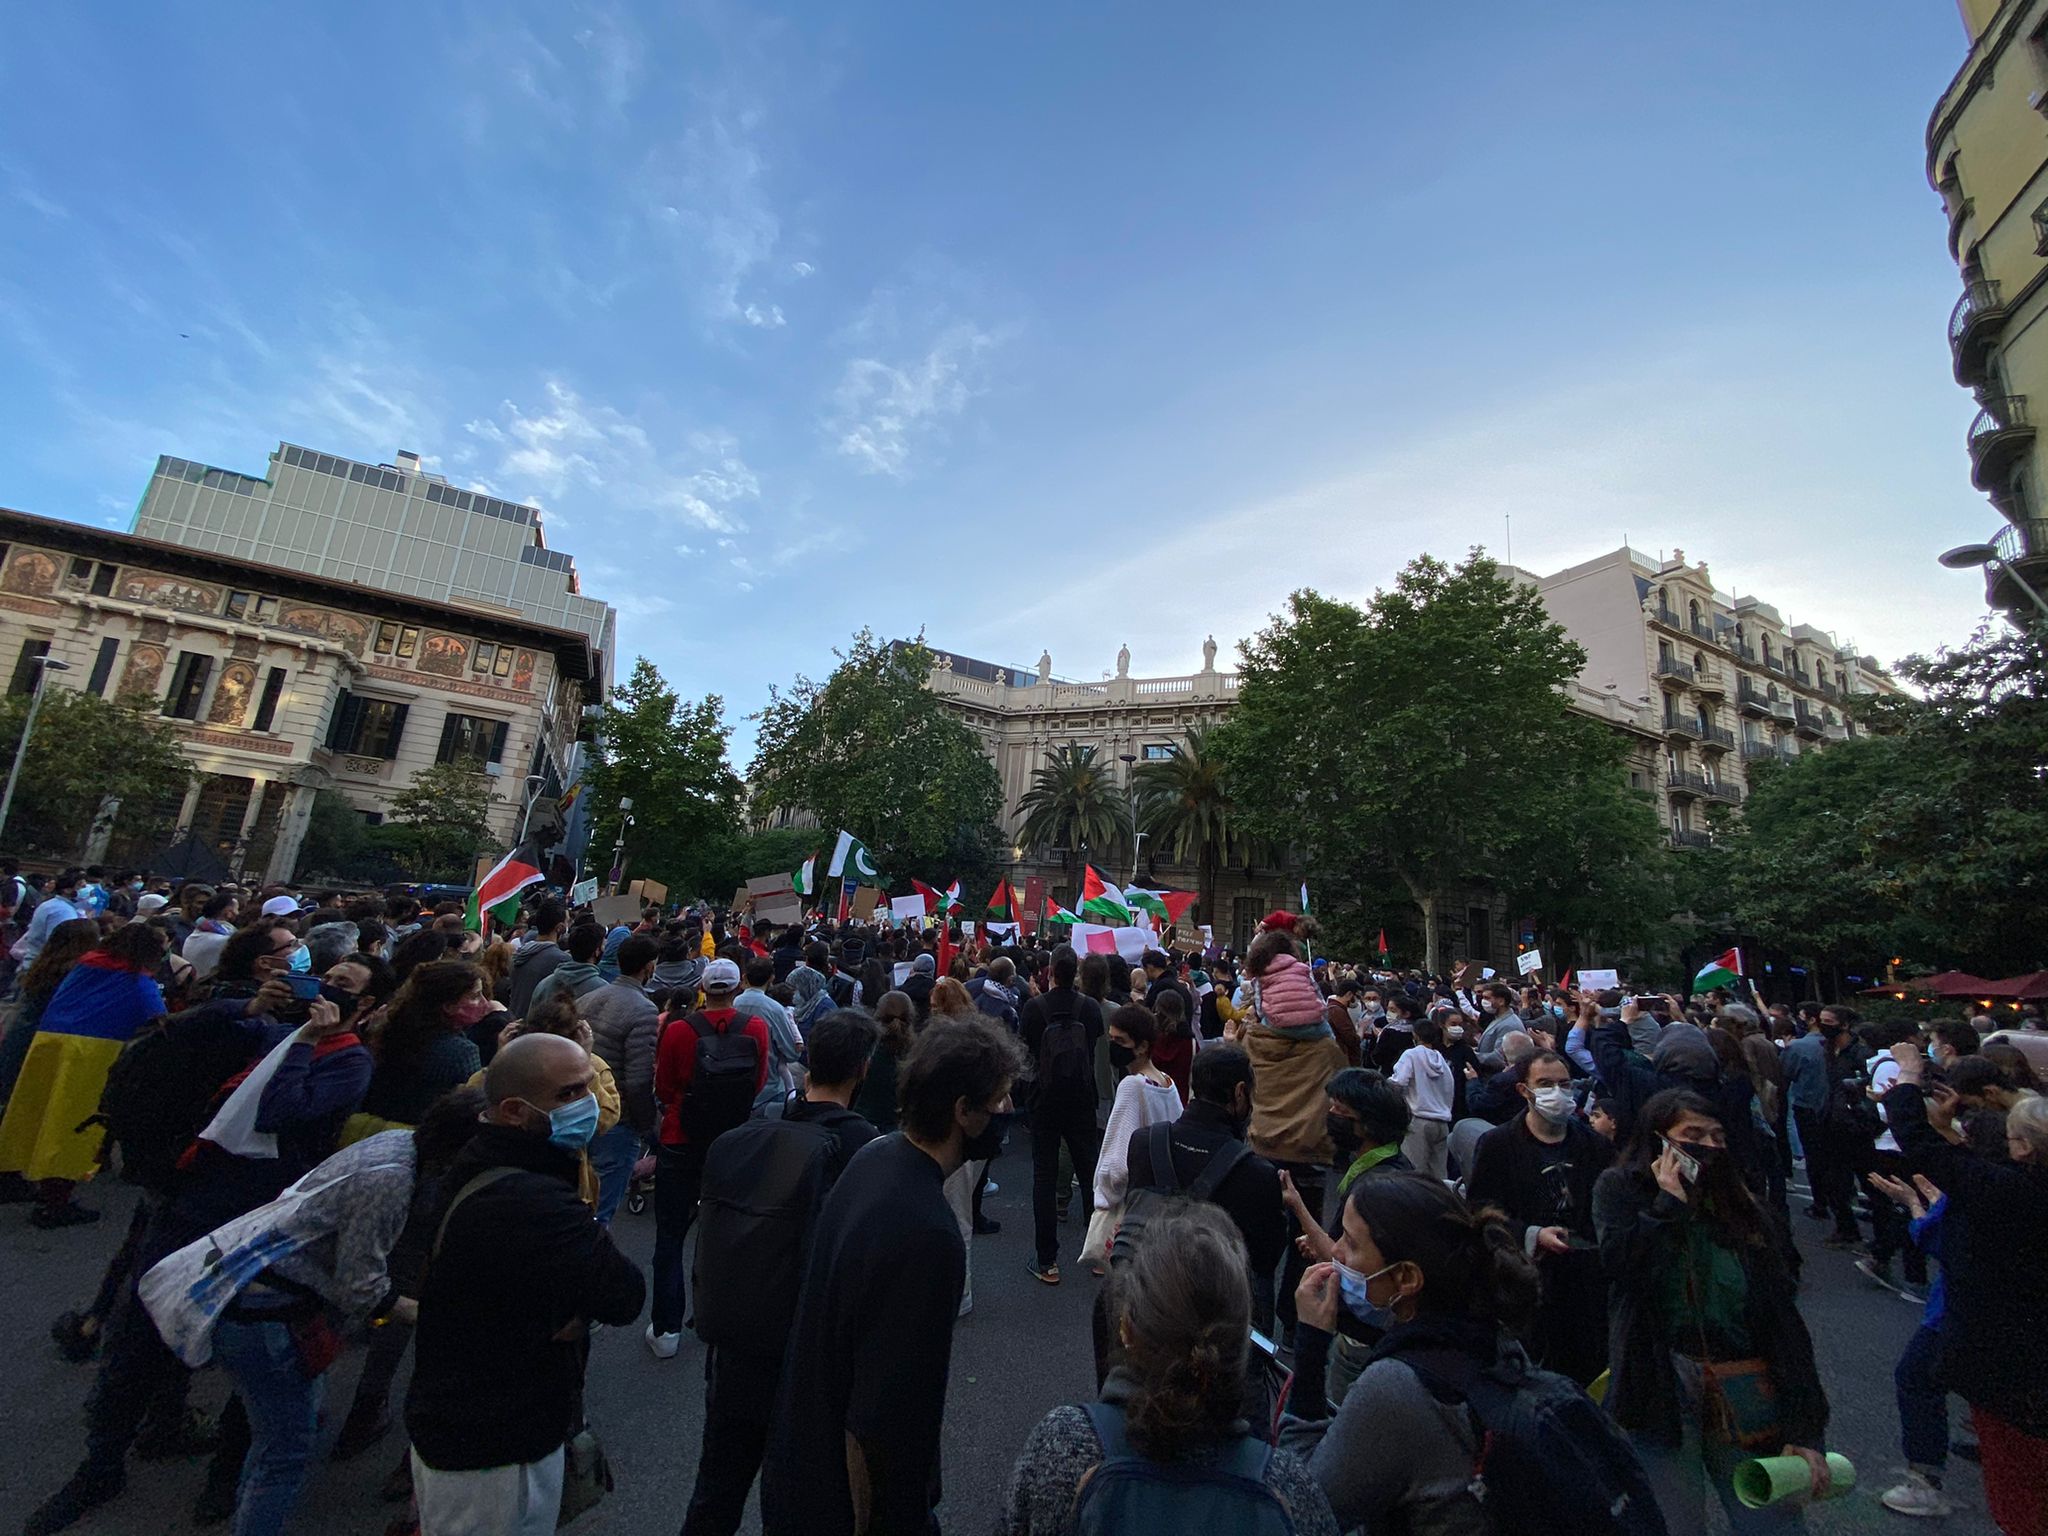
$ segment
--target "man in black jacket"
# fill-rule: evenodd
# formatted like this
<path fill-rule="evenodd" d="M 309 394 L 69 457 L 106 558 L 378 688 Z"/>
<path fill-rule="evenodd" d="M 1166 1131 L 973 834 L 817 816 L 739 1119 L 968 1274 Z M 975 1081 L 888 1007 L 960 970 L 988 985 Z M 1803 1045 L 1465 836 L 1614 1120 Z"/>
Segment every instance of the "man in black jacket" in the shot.
<path fill-rule="evenodd" d="M 1061 945 L 1053 952 L 1051 989 L 1026 1003 L 1021 1014 L 1020 1033 L 1033 1076 L 1030 1121 L 1033 1145 L 1033 1208 L 1036 1250 L 1031 1272 L 1044 1284 L 1058 1284 L 1056 1210 L 1060 1150 L 1065 1147 L 1077 1189 L 1090 1190 L 1101 1139 L 1096 1117 L 1098 1099 L 1093 1069 L 1096 1047 L 1106 1027 L 1099 1004 L 1076 989 L 1079 960 L 1071 945 Z M 1049 1025 L 1060 1027 L 1049 1047 L 1046 1036 Z"/>
<path fill-rule="evenodd" d="M 562 1492 L 565 1444 L 574 1430 L 590 1321 L 621 1327 L 636 1320 L 647 1285 L 639 1267 L 619 1251 L 579 1196 L 579 1157 L 597 1123 L 591 1059 L 576 1042 L 553 1035 L 520 1036 L 497 1053 L 486 1073 L 487 1123 L 452 1166 L 443 1185 L 449 1194 L 418 1301 L 416 1364 L 405 1409 L 422 1530 L 488 1530 L 514 1536 L 545 1536 L 554 1529 Z"/>
<path fill-rule="evenodd" d="M 1543 1290 L 1530 1341 L 1536 1362 L 1588 1385 L 1605 1367 L 1607 1302 L 1592 1217 L 1592 1188 L 1598 1176 L 1615 1158 L 1614 1146 L 1576 1118 L 1569 1064 L 1557 1052 L 1541 1051 L 1523 1061 L 1518 1088 L 1524 1113 L 1486 1133 L 1478 1142 L 1466 1190 L 1470 1204 L 1499 1206 L 1521 1233 L 1524 1250 L 1537 1264 Z"/>

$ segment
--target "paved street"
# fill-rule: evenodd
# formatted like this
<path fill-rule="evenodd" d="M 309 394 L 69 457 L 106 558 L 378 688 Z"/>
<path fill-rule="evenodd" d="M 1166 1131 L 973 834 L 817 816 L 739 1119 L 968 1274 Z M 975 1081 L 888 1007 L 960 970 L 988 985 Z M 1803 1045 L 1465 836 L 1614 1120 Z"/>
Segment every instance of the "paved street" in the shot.
<path fill-rule="evenodd" d="M 1092 1389 L 1088 1317 L 1093 1285 L 1066 1264 L 1067 1283 L 1055 1290 L 1039 1286 L 1024 1270 L 1030 1246 L 1028 1175 L 1019 1137 L 996 1167 L 1001 1189 L 986 1204 L 1005 1230 L 975 1242 L 975 1311 L 958 1327 L 945 1447 L 945 1529 L 970 1534 L 991 1530 L 1012 1459 L 1037 1419 L 1052 1405 L 1084 1399 Z M 90 1193 L 114 1213 L 96 1227 L 52 1234 L 31 1229 L 20 1207 L 0 1211 L 0 1356 L 10 1363 L 0 1401 L 0 1536 L 9 1536 L 36 1501 L 66 1477 L 80 1451 L 79 1411 L 92 1369 L 61 1363 L 45 1336 L 50 1317 L 89 1296 L 102 1262 L 120 1235 L 130 1194 L 111 1188 Z M 1817 1345 L 1835 1417 L 1829 1445 L 1848 1454 L 1860 1470 L 1855 1493 L 1812 1514 L 1811 1530 L 1842 1533 L 1916 1529 L 1875 1502 L 1898 1466 L 1890 1370 L 1917 1317 L 1917 1308 L 1863 1283 L 1847 1257 L 1809 1245 L 1804 1310 Z M 678 1528 L 693 1479 L 701 1422 L 701 1346 L 690 1338 L 672 1363 L 651 1360 L 636 1328 L 599 1335 L 590 1371 L 590 1408 L 617 1469 L 618 1493 L 577 1529 L 662 1536 Z M 187 1510 L 201 1478 L 199 1464 L 134 1465 L 127 1494 L 75 1528 L 83 1536 L 170 1536 L 191 1528 Z M 377 1501 L 377 1486 L 397 1454 L 395 1436 L 381 1453 L 322 1468 L 299 1515 L 299 1532 L 375 1536 L 394 1509 Z M 1952 1460 L 1950 1485 L 1959 1513 L 1935 1527 L 1958 1536 L 1991 1536 L 1975 1466 Z M 621 1216 L 622 1240 L 644 1260 L 652 1246 L 653 1218 Z M 337 1369 L 329 1414 L 337 1424 L 356 1374 L 353 1355 Z M 209 1374 L 196 1391 L 197 1401 L 216 1407 L 222 1384 Z M 1070 1257 L 1082 1234 L 1077 1220 L 1066 1227 L 1062 1250 Z M 1802 1219 L 1802 1237 L 1818 1237 L 1819 1227 Z"/>

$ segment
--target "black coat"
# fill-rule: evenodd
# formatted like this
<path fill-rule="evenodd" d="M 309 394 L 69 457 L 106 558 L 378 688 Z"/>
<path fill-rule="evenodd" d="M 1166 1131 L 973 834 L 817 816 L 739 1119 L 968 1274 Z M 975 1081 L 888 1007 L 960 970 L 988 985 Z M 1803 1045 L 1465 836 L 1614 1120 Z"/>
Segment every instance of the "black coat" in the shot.
<path fill-rule="evenodd" d="M 1609 1389 L 1604 1405 L 1622 1428 L 1671 1447 L 1680 1443 L 1683 1427 L 1674 1352 L 1697 1352 L 1674 1334 L 1657 1291 L 1660 1252 L 1683 1236 L 1683 1226 L 1696 1218 L 1695 1207 L 1661 1190 L 1647 1173 L 1616 1167 L 1601 1174 L 1594 1188 L 1594 1216 L 1609 1293 Z M 1767 1241 L 1740 1249 L 1746 1280 L 1746 1328 L 1757 1354 L 1768 1363 L 1786 1443 L 1821 1450 L 1829 1412 L 1809 1334 L 1795 1303 L 1793 1282 L 1773 1242 Z"/>
<path fill-rule="evenodd" d="M 1546 1184 L 1535 1138 L 1527 1128 L 1526 1115 L 1520 1115 L 1480 1137 L 1466 1185 L 1467 1199 L 1473 1204 L 1499 1206 L 1518 1228 L 1554 1225 L 1557 1201 Z M 1565 1124 L 1565 1150 L 1569 1161 L 1568 1188 L 1573 1219 L 1567 1224 L 1574 1236 L 1591 1239 L 1594 1235 L 1592 1195 L 1596 1180 L 1615 1159 L 1614 1146 L 1575 1118 Z"/>
<path fill-rule="evenodd" d="M 2030 1436 L 2048 1438 L 2048 1378 L 2027 1352 L 2048 1330 L 2048 1166 L 1993 1162 L 1948 1143 L 1928 1124 L 1920 1085 L 1898 1081 L 1884 1098 L 1891 1131 L 1911 1165 L 1921 1170 L 1948 1196 L 1940 1230 L 1946 1306 L 1942 1330 L 1942 1378 L 1951 1391 Z"/>
<path fill-rule="evenodd" d="M 1232 1219 L 1245 1241 L 1255 1297 L 1271 1294 L 1273 1277 L 1286 1251 L 1287 1229 L 1278 1171 L 1268 1160 L 1254 1153 L 1241 1159 L 1217 1189 L 1213 1203 Z M 1172 1125 L 1169 1139 L 1174 1170 L 1183 1191 L 1199 1177 L 1210 1156 L 1230 1141 L 1243 1139 L 1219 1106 L 1195 1098 Z M 1153 1166 L 1149 1135 L 1141 1133 L 1132 1136 L 1128 1154 L 1129 1189 L 1161 1187 Z"/>

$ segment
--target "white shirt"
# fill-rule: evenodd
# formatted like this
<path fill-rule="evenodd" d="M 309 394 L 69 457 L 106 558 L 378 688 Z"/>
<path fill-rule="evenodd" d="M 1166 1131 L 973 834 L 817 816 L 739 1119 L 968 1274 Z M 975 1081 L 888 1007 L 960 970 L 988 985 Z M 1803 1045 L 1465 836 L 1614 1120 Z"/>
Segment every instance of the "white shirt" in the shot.
<path fill-rule="evenodd" d="M 1888 1116 L 1882 1098 L 1899 1078 L 1900 1068 L 1897 1060 L 1886 1053 L 1874 1063 L 1870 1075 L 1870 1091 L 1879 1098 L 1878 1111 L 1887 1124 L 1887 1128 L 1875 1142 L 1875 1149 L 1895 1153 L 1901 1151 L 1888 1126 Z"/>
<path fill-rule="evenodd" d="M 1096 1165 L 1094 1188 L 1094 1209 L 1109 1210 L 1121 1201 L 1128 1185 L 1128 1153 L 1133 1134 L 1158 1123 L 1178 1120 L 1182 1109 L 1178 1091 L 1170 1080 L 1159 1086 L 1136 1074 L 1127 1074 L 1119 1081 Z"/>
<path fill-rule="evenodd" d="M 1454 1100 L 1455 1082 L 1447 1059 L 1437 1050 L 1418 1043 L 1402 1054 L 1388 1080 L 1404 1089 L 1412 1116 L 1448 1122 L 1451 1118 Z"/>

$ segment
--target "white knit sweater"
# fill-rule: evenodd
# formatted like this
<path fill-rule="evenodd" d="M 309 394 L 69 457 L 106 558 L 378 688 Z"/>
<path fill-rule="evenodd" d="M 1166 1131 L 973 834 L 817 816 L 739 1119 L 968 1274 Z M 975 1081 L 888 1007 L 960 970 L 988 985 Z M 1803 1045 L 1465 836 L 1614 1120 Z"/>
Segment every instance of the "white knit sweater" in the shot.
<path fill-rule="evenodd" d="M 1109 1210 L 1123 1199 L 1128 1179 L 1128 1154 L 1132 1136 L 1159 1122 L 1178 1120 L 1182 1106 L 1174 1084 L 1154 1085 L 1141 1076 L 1129 1073 L 1119 1081 L 1096 1166 L 1094 1186 L 1094 1209 Z"/>

